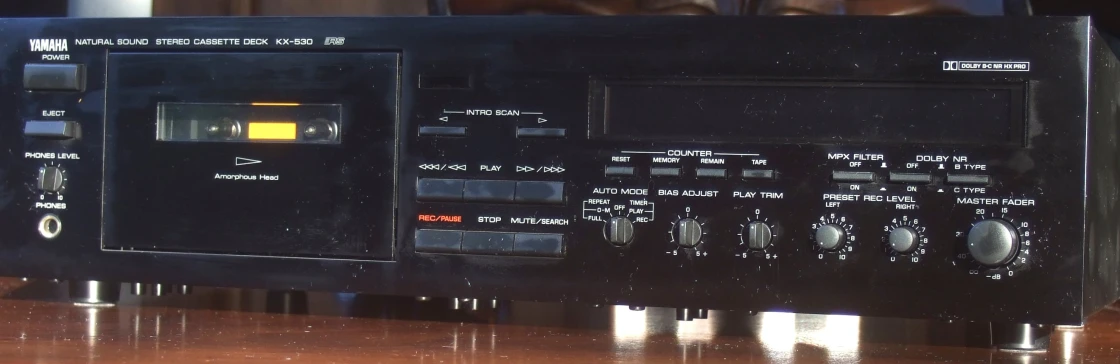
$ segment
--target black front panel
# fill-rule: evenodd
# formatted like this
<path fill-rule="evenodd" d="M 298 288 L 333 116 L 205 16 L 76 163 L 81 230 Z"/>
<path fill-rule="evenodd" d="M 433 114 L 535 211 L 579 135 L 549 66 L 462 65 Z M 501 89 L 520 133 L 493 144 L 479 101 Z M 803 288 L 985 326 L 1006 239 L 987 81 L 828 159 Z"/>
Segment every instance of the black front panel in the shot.
<path fill-rule="evenodd" d="M 640 83 L 614 82 L 594 91 L 592 103 L 599 108 L 592 111 L 595 119 L 593 135 L 620 140 L 679 140 L 683 138 L 718 141 L 803 142 L 830 143 L 912 143 L 989 145 L 994 144 L 1022 144 L 1024 126 L 1022 85 L 987 86 L 981 85 L 944 86 L 897 83 L 876 84 L 835 82 L 816 84 L 800 84 L 793 82 L 739 83 L 725 82 L 660 83 Z M 945 128 L 955 120 L 975 120 L 971 128 Z"/>
<path fill-rule="evenodd" d="M 357 291 L 386 294 L 514 299 L 1072 324 L 1082 319 L 1086 155 L 1085 22 L 1077 19 L 869 18 L 650 18 L 215 19 L 187 20 L 28 20 L 4 23 L 7 45 L 0 141 L 14 150 L 0 165 L 5 184 L 0 217 L 0 273 L 11 275 L 209 285 Z M 39 86 L 22 83 L 26 63 L 81 67 L 34 67 Z"/>
<path fill-rule="evenodd" d="M 322 53 L 114 52 L 109 54 L 106 110 L 105 223 L 103 245 L 106 249 L 291 256 L 391 258 L 393 178 L 395 134 L 398 53 Z M 287 143 L 291 141 L 308 141 L 305 134 L 313 119 L 330 124 L 339 143 Z M 157 123 L 174 118 L 174 123 L 197 126 L 163 139 L 157 136 Z"/>

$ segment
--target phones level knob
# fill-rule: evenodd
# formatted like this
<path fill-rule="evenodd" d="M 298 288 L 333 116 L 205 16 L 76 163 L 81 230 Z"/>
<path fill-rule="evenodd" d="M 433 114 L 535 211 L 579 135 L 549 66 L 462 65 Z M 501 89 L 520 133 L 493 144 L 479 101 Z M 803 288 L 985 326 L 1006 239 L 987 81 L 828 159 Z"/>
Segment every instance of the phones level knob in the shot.
<path fill-rule="evenodd" d="M 817 245 L 825 250 L 831 251 L 835 251 L 841 248 L 846 238 L 846 233 L 843 227 L 836 224 L 825 224 L 817 228 L 814 238 Z"/>
<path fill-rule="evenodd" d="M 918 242 L 919 236 L 916 230 L 910 227 L 903 226 L 893 228 L 888 234 L 888 242 L 892 250 L 901 254 L 907 254 L 913 252 L 918 246 Z"/>
<path fill-rule="evenodd" d="M 65 186 L 65 172 L 60 168 L 56 166 L 47 166 L 40 169 L 37 179 L 37 186 L 39 190 L 46 192 L 60 192 Z"/>
<path fill-rule="evenodd" d="M 678 245 L 688 248 L 694 247 L 699 244 L 703 233 L 701 224 L 697 220 L 690 218 L 684 218 L 677 222 L 674 227 L 676 238 Z"/>
<path fill-rule="evenodd" d="M 987 266 L 1000 266 L 1006 264 L 1012 260 L 1019 249 L 1019 235 L 1015 228 L 1008 222 L 998 219 L 984 219 L 973 225 L 968 234 L 967 238 L 968 250 L 975 261 Z"/>
<path fill-rule="evenodd" d="M 604 233 L 607 241 L 614 245 L 620 246 L 629 244 L 633 238 L 634 232 L 633 222 L 628 217 L 611 217 L 605 225 L 604 228 L 605 229 Z"/>

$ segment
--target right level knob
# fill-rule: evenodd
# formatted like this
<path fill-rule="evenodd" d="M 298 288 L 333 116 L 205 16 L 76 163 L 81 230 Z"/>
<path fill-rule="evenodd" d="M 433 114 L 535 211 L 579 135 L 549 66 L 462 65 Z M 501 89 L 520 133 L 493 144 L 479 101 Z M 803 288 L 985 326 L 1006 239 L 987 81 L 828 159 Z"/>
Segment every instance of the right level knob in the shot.
<path fill-rule="evenodd" d="M 909 254 L 916 250 L 919 244 L 919 234 L 916 229 L 908 226 L 899 226 L 890 230 L 887 237 L 888 243 L 893 251 L 900 254 Z"/>
<path fill-rule="evenodd" d="M 987 266 L 999 266 L 1009 263 L 1015 256 L 1019 249 L 1019 236 L 1017 231 L 1009 222 L 999 219 L 985 219 L 974 224 L 970 230 L 967 237 L 968 250 L 975 261 Z"/>

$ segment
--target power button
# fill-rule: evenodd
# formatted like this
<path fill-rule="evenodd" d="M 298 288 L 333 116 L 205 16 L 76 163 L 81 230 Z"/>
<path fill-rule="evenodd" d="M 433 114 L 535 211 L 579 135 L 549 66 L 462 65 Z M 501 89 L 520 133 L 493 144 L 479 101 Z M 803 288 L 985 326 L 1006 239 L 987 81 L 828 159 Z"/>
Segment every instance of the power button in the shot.
<path fill-rule="evenodd" d="M 85 79 L 84 68 L 83 64 L 35 63 L 29 63 L 24 66 L 23 80 L 24 88 L 31 91 L 81 91 L 84 87 Z"/>

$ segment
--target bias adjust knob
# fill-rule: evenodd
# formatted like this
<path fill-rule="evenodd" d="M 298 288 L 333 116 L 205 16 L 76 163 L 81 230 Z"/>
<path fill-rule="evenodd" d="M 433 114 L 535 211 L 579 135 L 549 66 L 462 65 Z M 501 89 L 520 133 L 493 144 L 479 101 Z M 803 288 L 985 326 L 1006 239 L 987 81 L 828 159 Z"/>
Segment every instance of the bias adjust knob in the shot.
<path fill-rule="evenodd" d="M 743 232 L 749 249 L 762 250 L 770 246 L 773 236 L 773 231 L 769 225 L 761 221 L 755 221 L 750 223 L 745 227 Z"/>
<path fill-rule="evenodd" d="M 629 244 L 633 238 L 634 230 L 632 221 L 626 217 L 611 217 L 604 226 L 604 234 L 608 242 L 617 246 L 621 246 Z"/>
<path fill-rule="evenodd" d="M 907 226 L 900 226 L 892 229 L 888 234 L 888 242 L 892 250 L 900 254 L 908 254 L 912 252 L 918 247 L 919 239 L 919 234 L 915 229 Z"/>
<path fill-rule="evenodd" d="M 840 249 L 847 238 L 845 229 L 837 224 L 824 224 L 817 228 L 814 237 L 815 243 L 821 248 L 828 251 L 835 251 Z"/>
<path fill-rule="evenodd" d="M 37 188 L 44 192 L 51 192 L 55 193 L 60 192 L 64 189 L 66 180 L 65 171 L 59 167 L 55 166 L 47 166 L 40 168 L 37 178 Z"/>
<path fill-rule="evenodd" d="M 974 224 L 970 230 L 967 237 L 968 250 L 973 259 L 986 266 L 999 266 L 1009 263 L 1019 250 L 1019 235 L 1015 228 L 1008 222 L 1000 219 L 985 219 Z"/>
<path fill-rule="evenodd" d="M 689 248 L 694 247 L 698 245 L 703 235 L 702 226 L 698 221 L 692 218 L 685 218 L 678 221 L 674 226 L 674 233 L 677 244 L 682 247 Z"/>

